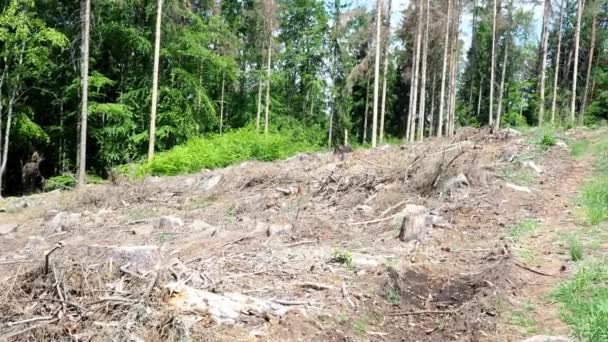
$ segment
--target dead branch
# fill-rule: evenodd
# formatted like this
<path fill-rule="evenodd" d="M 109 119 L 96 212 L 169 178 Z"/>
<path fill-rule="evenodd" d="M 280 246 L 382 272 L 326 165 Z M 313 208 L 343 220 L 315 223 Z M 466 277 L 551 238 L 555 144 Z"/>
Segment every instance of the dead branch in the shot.
<path fill-rule="evenodd" d="M 36 302 L 45 301 L 52 302 L 56 302 L 68 305 L 78 309 L 79 310 L 83 312 L 85 312 L 88 310 L 76 303 L 70 301 L 57 299 L 53 298 L 36 298 L 38 299 L 26 301 L 29 302 Z"/>
<path fill-rule="evenodd" d="M 303 283 L 298 283 L 297 285 L 304 288 L 309 288 L 315 290 L 327 290 L 332 289 L 335 287 L 333 286 L 320 283 L 308 282 L 301 282 Z"/>
<path fill-rule="evenodd" d="M 358 225 L 362 225 L 381 222 L 387 221 L 392 219 L 397 215 L 392 215 L 392 216 L 384 218 L 377 219 L 368 221 L 364 221 L 348 223 L 350 225 L 354 225 L 352 226 Z"/>
<path fill-rule="evenodd" d="M 387 214 L 393 210 L 406 203 L 407 203 L 407 200 L 404 200 L 392 206 L 381 213 L 380 218 Z"/>
<path fill-rule="evenodd" d="M 143 298 L 144 300 L 148 298 L 151 292 L 155 286 L 159 276 L 159 272 L 157 271 L 156 273 L 155 271 L 153 277 L 145 291 L 142 296 L 142 300 Z"/>
<path fill-rule="evenodd" d="M 42 316 L 40 317 L 36 317 L 19 321 L 11 322 L 6 323 L 6 326 L 10 327 L 23 324 L 35 322 L 49 320 L 51 320 L 55 317 L 51 316 Z"/>
<path fill-rule="evenodd" d="M 435 314 L 453 314 L 457 313 L 457 310 L 420 310 L 422 311 L 401 312 L 399 312 L 387 313 L 387 316 L 406 316 L 414 315 Z"/>
<path fill-rule="evenodd" d="M 142 280 L 146 280 L 146 277 L 143 276 L 129 270 L 128 269 L 128 265 L 129 267 L 130 263 L 127 263 L 119 268 L 120 271 L 124 273 L 128 274 L 138 279 Z"/>
<path fill-rule="evenodd" d="M 272 301 L 278 304 L 289 306 L 300 305 L 311 305 L 311 303 L 307 301 L 293 301 L 278 299 L 273 299 Z"/>
<path fill-rule="evenodd" d="M 61 241 L 57 243 L 57 245 L 50 250 L 44 253 L 45 262 L 44 269 L 44 274 L 48 274 L 49 268 L 49 256 L 58 249 L 62 248 L 63 247 L 63 243 Z"/>
<path fill-rule="evenodd" d="M 302 241 L 296 242 L 289 244 L 285 245 L 285 247 L 292 247 L 300 245 L 309 244 L 317 243 L 317 241 L 313 240 L 305 240 L 307 241 Z"/>
<path fill-rule="evenodd" d="M 514 261 L 514 264 L 519 267 L 523 269 L 539 275 L 552 277 L 556 277 L 556 275 L 552 274 L 545 273 L 541 271 L 536 270 L 529 267 L 524 264 L 517 261 Z"/>
<path fill-rule="evenodd" d="M 56 318 L 39 324 L 33 325 L 27 328 L 2 336 L 0 336 L 0 340 L 4 341 L 32 330 L 39 328 L 48 324 L 54 323 L 60 320 Z"/>
<path fill-rule="evenodd" d="M 359 157 L 355 156 L 354 155 L 354 159 L 358 160 L 371 165 L 382 168 L 387 169 L 392 169 L 389 167 L 377 164 Z"/>
<path fill-rule="evenodd" d="M 116 302 L 131 303 L 135 303 L 135 300 L 130 299 L 126 298 L 118 297 L 103 297 L 98 300 L 87 304 L 87 306 L 98 304 L 106 302 Z"/>

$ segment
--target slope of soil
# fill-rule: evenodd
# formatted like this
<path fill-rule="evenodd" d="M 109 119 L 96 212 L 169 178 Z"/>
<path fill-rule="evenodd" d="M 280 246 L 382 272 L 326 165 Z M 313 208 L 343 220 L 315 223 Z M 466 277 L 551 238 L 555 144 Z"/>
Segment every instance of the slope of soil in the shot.
<path fill-rule="evenodd" d="M 527 139 L 507 130 L 493 136 L 478 130 L 464 130 L 452 139 L 436 139 L 416 144 L 343 154 L 304 154 L 275 163 L 247 162 L 237 166 L 192 175 L 90 186 L 71 192 L 57 192 L 9 201 L 0 221 L 0 295 L 0 339 L 16 340 L 141 341 L 193 340 L 228 341 L 251 340 L 288 341 L 512 341 L 534 333 L 510 324 L 509 318 L 527 301 L 536 301 L 555 281 L 569 273 L 563 246 L 548 238 L 546 232 L 568 229 L 572 215 L 571 201 L 585 172 L 585 160 L 573 161 L 566 146 L 554 146 L 545 152 Z M 415 208 L 413 204 L 426 207 L 422 224 L 404 232 L 404 242 L 397 238 L 404 223 L 403 212 Z M 566 331 L 551 311 L 537 306 L 538 319 L 554 333 Z M 538 229 L 515 240 L 511 228 L 526 218 L 538 220 Z M 538 176 L 523 164 L 531 158 L 544 172 Z M 523 248 L 533 250 L 538 257 L 530 259 L 521 256 Z"/>

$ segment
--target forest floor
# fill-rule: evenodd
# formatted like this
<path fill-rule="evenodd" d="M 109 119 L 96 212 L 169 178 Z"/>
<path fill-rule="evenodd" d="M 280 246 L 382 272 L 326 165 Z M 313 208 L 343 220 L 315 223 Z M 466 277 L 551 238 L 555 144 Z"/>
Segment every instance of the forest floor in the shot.
<path fill-rule="evenodd" d="M 117 180 L 115 184 L 90 185 L 75 191 L 55 192 L 5 200 L 0 218 L 0 340 L 151 341 L 520 341 L 534 335 L 568 335 L 569 328 L 559 320 L 559 307 L 547 297 L 556 286 L 574 271 L 564 236 L 575 230 L 580 221 L 575 202 L 581 184 L 592 170 L 591 157 L 573 158 L 568 145 L 580 138 L 595 139 L 600 131 L 572 130 L 559 135 L 555 144 L 539 144 L 539 136 L 506 130 L 493 135 L 484 130 L 464 129 L 453 138 L 433 139 L 400 147 L 388 146 L 342 154 L 301 154 L 280 162 L 246 162 L 236 166 L 179 177 L 149 177 L 142 181 Z"/>

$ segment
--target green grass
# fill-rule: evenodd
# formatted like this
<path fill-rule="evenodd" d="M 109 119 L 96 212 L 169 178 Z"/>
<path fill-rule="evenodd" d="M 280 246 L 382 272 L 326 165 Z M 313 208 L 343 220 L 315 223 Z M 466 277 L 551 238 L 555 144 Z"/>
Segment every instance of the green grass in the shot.
<path fill-rule="evenodd" d="M 319 150 L 324 142 L 315 128 L 289 128 L 278 133 L 273 131 L 267 135 L 256 133 L 254 128 L 248 127 L 242 129 L 231 131 L 221 135 L 214 135 L 193 139 L 184 144 L 165 152 L 158 153 L 153 160 L 139 165 L 136 174 L 140 176 L 148 174 L 155 175 L 176 175 L 197 172 L 203 169 L 210 169 L 223 167 L 247 160 L 254 160 L 269 161 L 286 158 L 298 152 L 312 151 Z M 119 171 L 126 170 L 128 166 L 123 166 Z"/>
<path fill-rule="evenodd" d="M 332 252 L 333 256 L 332 260 L 335 262 L 349 266 L 353 265 L 352 264 L 352 254 L 349 250 L 334 249 L 333 254 Z"/>
<path fill-rule="evenodd" d="M 386 300 L 391 304 L 396 305 L 394 304 L 399 304 L 401 300 L 401 296 L 399 290 L 394 288 L 390 288 L 392 289 L 389 289 L 385 296 Z"/>
<path fill-rule="evenodd" d="M 557 139 L 554 133 L 552 132 L 544 132 L 539 141 L 540 146 L 543 150 L 547 150 L 551 147 L 557 144 Z"/>
<path fill-rule="evenodd" d="M 582 139 L 575 142 L 571 145 L 571 156 L 576 159 L 581 157 L 585 155 L 588 151 L 589 150 L 590 142 L 588 139 Z"/>
<path fill-rule="evenodd" d="M 518 257 L 527 264 L 533 264 L 536 262 L 537 258 L 537 254 L 535 251 L 527 249 L 522 249 L 517 252 Z"/>
<path fill-rule="evenodd" d="M 362 335 L 366 333 L 367 331 L 368 325 L 366 321 L 362 319 L 358 319 L 360 320 L 355 320 L 353 323 L 353 329 L 355 332 L 356 333 Z"/>
<path fill-rule="evenodd" d="M 590 223 L 594 225 L 598 224 L 607 218 L 608 206 L 608 137 L 592 144 L 592 152 L 595 158 L 595 167 L 596 173 L 594 177 L 584 183 L 580 198 L 580 203 L 584 210 Z"/>
<path fill-rule="evenodd" d="M 502 177 L 506 180 L 517 185 L 525 186 L 530 185 L 536 183 L 538 176 L 534 171 L 528 168 L 524 168 L 511 164 L 503 168 L 498 171 L 498 175 Z"/>
<path fill-rule="evenodd" d="M 572 236 L 569 240 L 569 254 L 572 261 L 576 262 L 582 260 L 583 256 L 583 245 L 580 239 L 576 236 Z"/>
<path fill-rule="evenodd" d="M 533 219 L 524 219 L 514 224 L 509 227 L 509 234 L 508 238 L 514 243 L 516 243 L 523 237 L 533 232 L 537 229 L 538 224 L 537 220 Z"/>
<path fill-rule="evenodd" d="M 552 296 L 561 304 L 561 313 L 563 320 L 571 326 L 579 339 L 583 341 L 608 341 L 608 265 L 604 259 L 583 265 L 577 271 L 574 278 L 561 284 Z"/>
<path fill-rule="evenodd" d="M 522 330 L 527 334 L 535 334 L 538 332 L 538 328 L 536 320 L 534 318 L 535 313 L 535 309 L 534 305 L 530 303 L 526 303 L 522 309 L 515 311 L 511 313 L 510 322 L 513 325 L 518 327 Z"/>
<path fill-rule="evenodd" d="M 51 191 L 59 189 L 62 190 L 72 189 L 75 188 L 77 181 L 76 176 L 70 173 L 62 173 L 62 174 L 48 178 L 43 186 L 43 191 Z M 101 183 L 105 180 L 95 175 L 86 174 L 86 180 L 87 184 L 96 184 Z"/>

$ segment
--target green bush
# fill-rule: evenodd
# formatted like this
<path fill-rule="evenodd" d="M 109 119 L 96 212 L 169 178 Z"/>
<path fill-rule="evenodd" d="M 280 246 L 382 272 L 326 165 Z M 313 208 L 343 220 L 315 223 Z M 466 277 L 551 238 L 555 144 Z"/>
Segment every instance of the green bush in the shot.
<path fill-rule="evenodd" d="M 293 126 L 283 128 L 280 132 L 274 130 L 266 135 L 262 133 L 257 133 L 253 127 L 249 127 L 229 132 L 222 135 L 214 135 L 192 139 L 185 144 L 176 147 L 166 152 L 158 153 L 152 161 L 143 163 L 136 173 L 141 176 L 146 174 L 159 175 L 173 175 L 196 172 L 202 169 L 210 169 L 223 167 L 247 160 L 271 161 L 288 157 L 298 152 L 320 150 L 322 142 L 318 127 L 306 128 Z"/>
<path fill-rule="evenodd" d="M 57 176 L 52 177 L 47 179 L 43 187 L 43 191 L 52 191 L 58 189 L 70 189 L 75 187 L 76 183 L 76 178 L 72 174 L 64 173 Z"/>
<path fill-rule="evenodd" d="M 545 132 L 542 136 L 539 142 L 539 144 L 542 148 L 546 150 L 553 146 L 557 143 L 557 139 L 553 133 L 554 132 Z"/>

